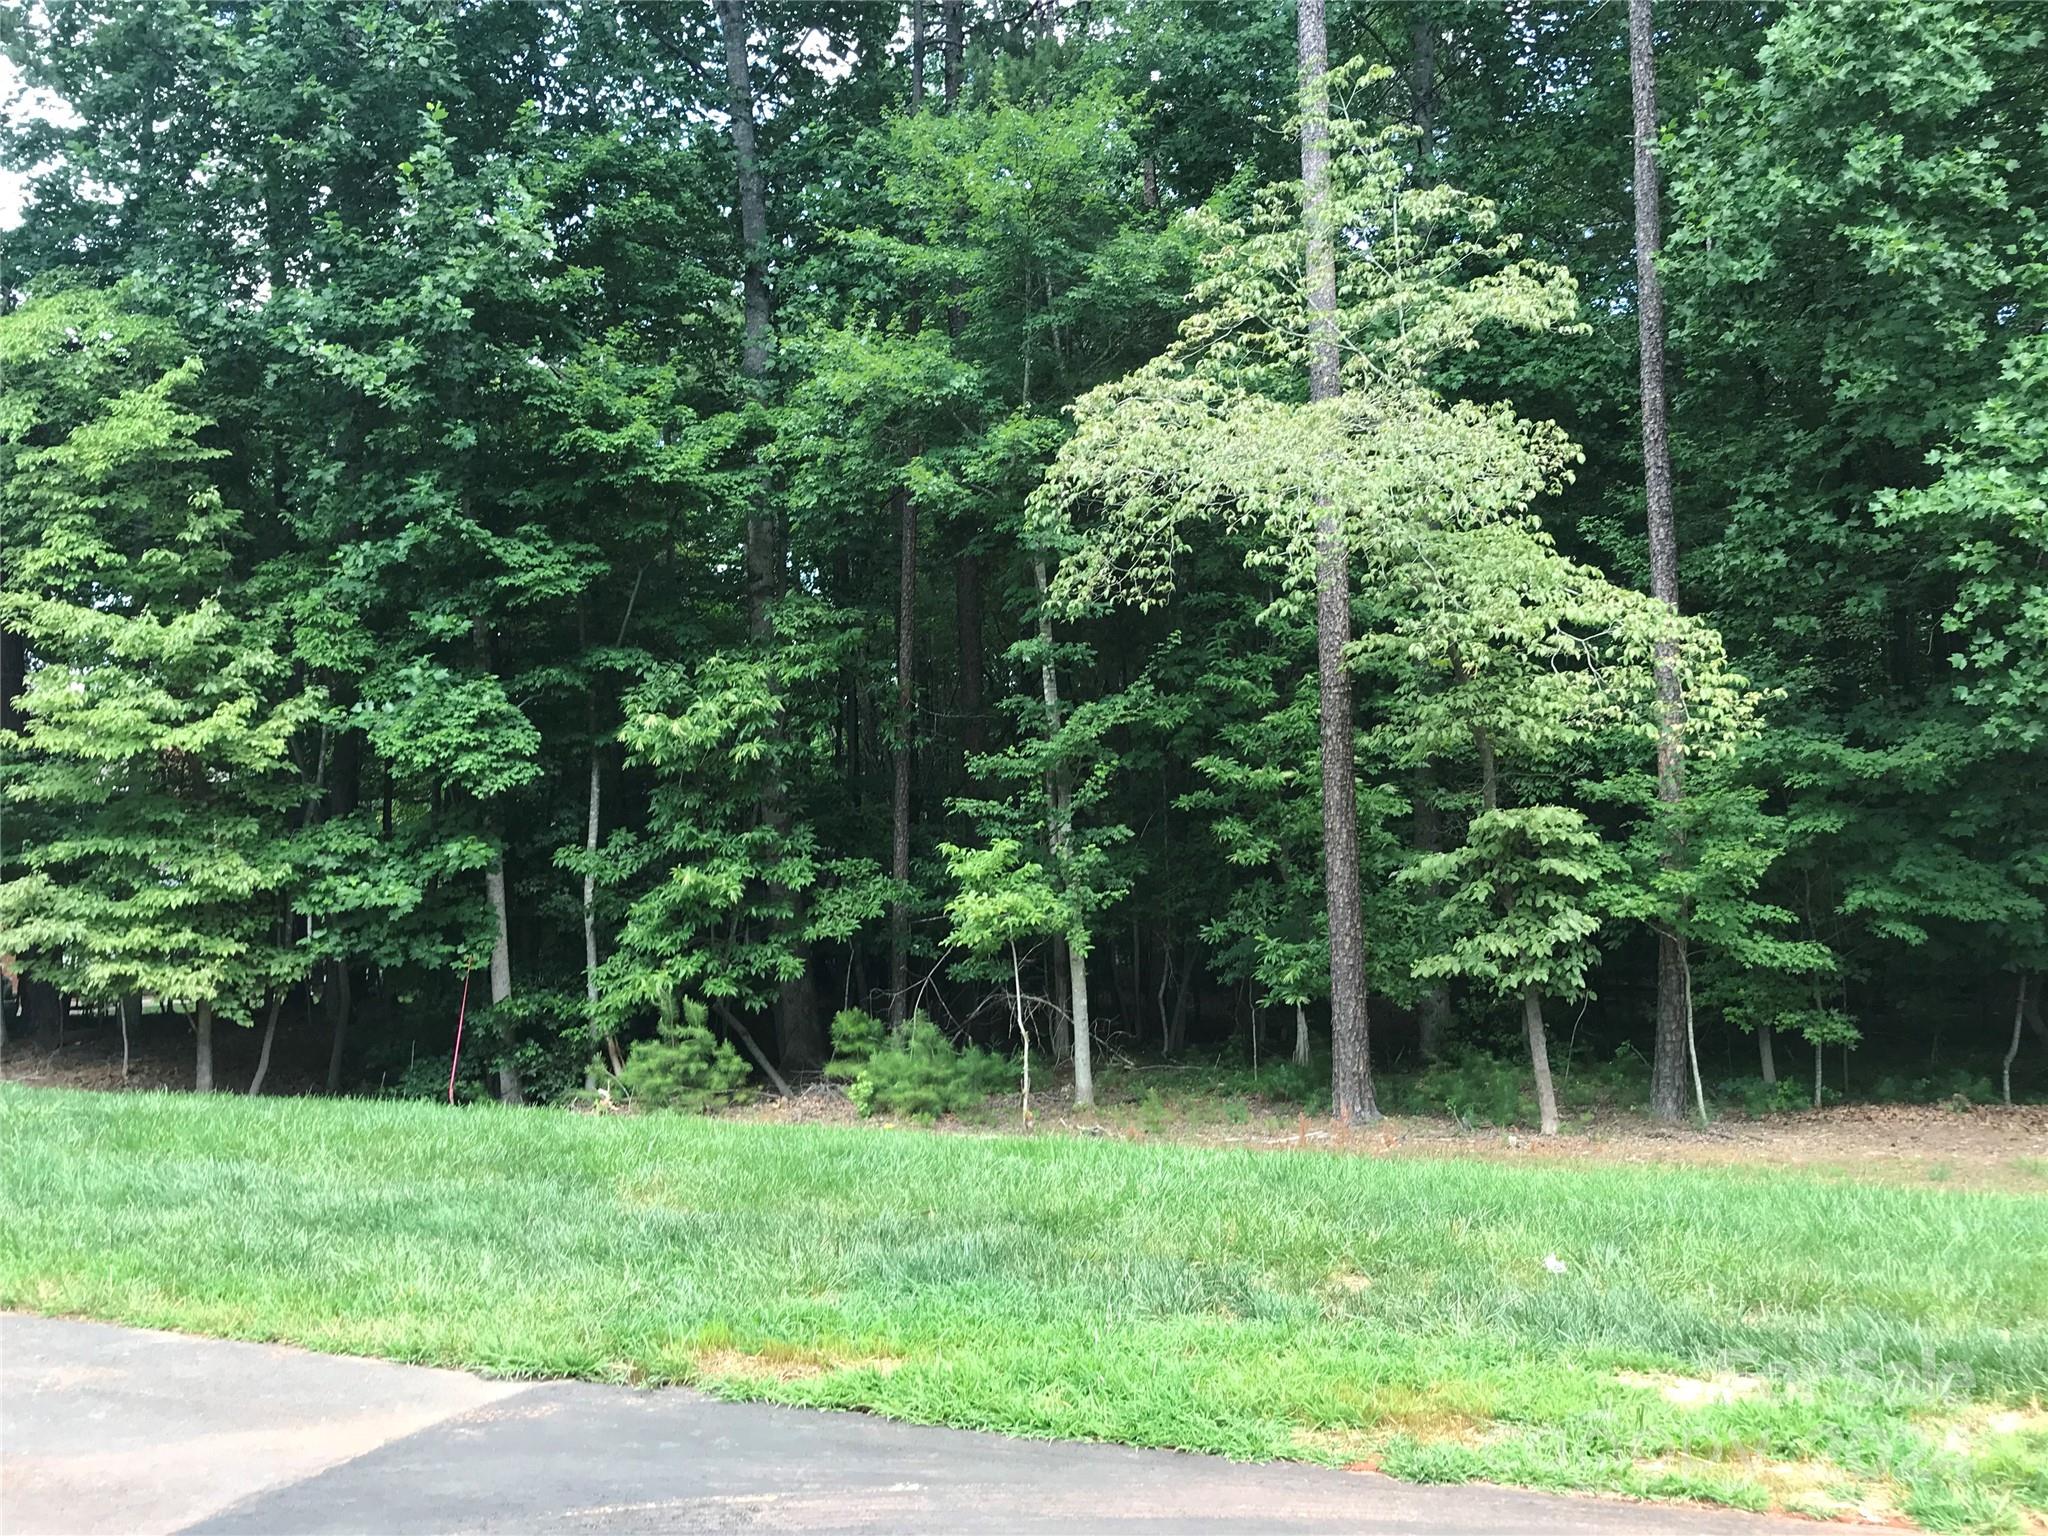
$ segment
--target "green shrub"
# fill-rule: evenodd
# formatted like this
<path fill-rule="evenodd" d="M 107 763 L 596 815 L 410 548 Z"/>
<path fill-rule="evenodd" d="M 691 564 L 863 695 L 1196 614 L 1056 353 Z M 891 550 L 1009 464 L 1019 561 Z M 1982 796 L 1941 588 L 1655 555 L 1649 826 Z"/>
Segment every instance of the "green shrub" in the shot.
<path fill-rule="evenodd" d="M 829 1028 L 834 1053 L 823 1070 L 829 1079 L 850 1082 L 858 1078 L 873 1055 L 886 1041 L 887 1027 L 882 1020 L 870 1013 L 857 1009 L 843 1009 L 835 1015 Z"/>
<path fill-rule="evenodd" d="M 1811 1084 L 1796 1077 L 1781 1078 L 1776 1084 L 1765 1084 L 1759 1076 L 1727 1080 L 1715 1086 L 1715 1098 L 1723 1103 L 1734 1102 L 1747 1117 L 1755 1118 L 1772 1114 L 1797 1111 L 1811 1107 Z"/>
<path fill-rule="evenodd" d="M 636 1043 L 630 1048 L 618 1080 L 627 1097 L 641 1107 L 699 1112 L 750 1098 L 749 1070 L 730 1044 L 717 1040 L 708 1027 L 708 1011 L 702 1003 L 685 1000 L 678 1019 L 664 1021 L 657 1038 Z"/>
<path fill-rule="evenodd" d="M 1429 1109 L 1441 1109 L 1469 1125 L 1506 1126 L 1533 1119 L 1533 1101 L 1529 1098 L 1526 1069 L 1521 1063 L 1474 1052 L 1454 1060 L 1432 1064 L 1415 1083 L 1415 1097 Z"/>
<path fill-rule="evenodd" d="M 904 1030 L 875 1048 L 849 1090 L 849 1096 L 863 1116 L 878 1113 L 924 1118 L 962 1111 L 1013 1085 L 1011 1063 L 973 1045 L 958 1050 L 930 1020 L 918 1015 Z"/>

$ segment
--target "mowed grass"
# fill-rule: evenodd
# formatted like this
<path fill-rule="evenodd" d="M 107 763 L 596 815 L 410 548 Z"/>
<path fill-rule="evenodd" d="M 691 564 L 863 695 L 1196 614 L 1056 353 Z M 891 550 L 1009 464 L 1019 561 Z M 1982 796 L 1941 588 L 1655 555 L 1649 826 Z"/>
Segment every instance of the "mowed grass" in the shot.
<path fill-rule="evenodd" d="M 1492 1163 L 1201 1148 L 1047 1136 L 988 1138 L 390 1103 L 85 1094 L 0 1086 L 0 1306 L 519 1374 L 701 1384 L 717 1391 L 1019 1433 L 1373 1466 L 1406 1478 L 1490 1480 L 1833 1513 L 1892 1514 L 1938 1529 L 2026 1529 L 2048 1503 L 2048 1197 L 1880 1187 L 1724 1169 L 1505 1167 Z"/>

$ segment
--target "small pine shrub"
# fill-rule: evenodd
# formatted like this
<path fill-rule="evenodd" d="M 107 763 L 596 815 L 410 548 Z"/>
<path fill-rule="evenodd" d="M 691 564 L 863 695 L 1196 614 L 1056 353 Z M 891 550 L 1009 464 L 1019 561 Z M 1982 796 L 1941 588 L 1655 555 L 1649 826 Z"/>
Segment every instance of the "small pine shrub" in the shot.
<path fill-rule="evenodd" d="M 1430 1109 L 1440 1109 L 1467 1124 L 1503 1127 L 1534 1119 L 1525 1068 L 1521 1064 L 1475 1052 L 1452 1061 L 1439 1062 L 1427 1068 L 1415 1085 L 1415 1098 Z"/>
<path fill-rule="evenodd" d="M 656 1038 L 635 1043 L 629 1051 L 618 1081 L 630 1100 L 644 1108 L 699 1112 L 751 1098 L 748 1068 L 729 1043 L 717 1040 L 708 1027 L 708 1011 L 703 1004 L 685 1000 L 679 1019 L 664 1021 Z"/>
<path fill-rule="evenodd" d="M 1716 1087 L 1715 1097 L 1723 1102 L 1734 1101 L 1746 1117 L 1755 1118 L 1773 1114 L 1799 1111 L 1810 1107 L 1811 1083 L 1793 1077 L 1783 1078 L 1774 1084 L 1766 1084 L 1758 1077 L 1727 1080 Z"/>
<path fill-rule="evenodd" d="M 824 1068 L 826 1077 L 835 1081 L 852 1082 L 858 1078 L 877 1049 L 882 1048 L 888 1030 L 883 1021 L 872 1014 L 858 1009 L 843 1009 L 835 1015 L 829 1028 L 834 1053 Z"/>
<path fill-rule="evenodd" d="M 862 1115 L 881 1113 L 918 1118 L 930 1118 L 967 1109 L 1012 1085 L 1013 1075 L 1009 1062 L 973 1045 L 957 1050 L 935 1024 L 919 1015 L 901 1033 L 875 1048 L 849 1090 L 849 1096 Z"/>

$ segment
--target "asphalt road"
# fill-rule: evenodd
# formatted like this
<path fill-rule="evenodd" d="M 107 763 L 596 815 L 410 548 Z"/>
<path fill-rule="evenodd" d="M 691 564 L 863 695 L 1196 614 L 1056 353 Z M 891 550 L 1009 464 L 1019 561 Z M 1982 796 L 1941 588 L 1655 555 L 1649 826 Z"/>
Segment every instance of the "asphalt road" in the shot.
<path fill-rule="evenodd" d="M 1150 1533 L 1370 1533 L 1374 1536 L 1656 1532 L 1732 1536 L 1813 1536 L 1815 1525 L 1706 1511 L 1555 1497 L 1484 1487 L 1413 1486 L 1375 1475 L 919 1427 L 855 1415 L 719 1402 L 685 1390 L 492 1381 L 460 1373 L 85 1323 L 12 1315 L 0 1316 L 0 1531 L 9 1536 L 170 1533 L 611 1532 Z"/>

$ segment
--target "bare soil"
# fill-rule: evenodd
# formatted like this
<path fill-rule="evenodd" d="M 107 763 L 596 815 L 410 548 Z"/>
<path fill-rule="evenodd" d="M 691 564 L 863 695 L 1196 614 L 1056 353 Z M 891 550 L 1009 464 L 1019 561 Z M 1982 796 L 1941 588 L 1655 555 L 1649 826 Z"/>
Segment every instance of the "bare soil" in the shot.
<path fill-rule="evenodd" d="M 1709 1164 L 1798 1169 L 1807 1173 L 1865 1180 L 2048 1193 L 2048 1105 L 1994 1106 L 1848 1104 L 1754 1119 L 1728 1118 L 1707 1127 L 1658 1125 L 1639 1115 L 1610 1111 L 1596 1117 L 1591 1126 L 1546 1138 L 1524 1130 L 1468 1128 L 1447 1116 L 1400 1115 L 1347 1131 L 1294 1110 L 1256 1105 L 1243 1123 L 1150 1119 L 1129 1105 L 1075 1113 L 1047 1094 L 1035 1097 L 1032 1129 L 1039 1134 L 1112 1136 L 1118 1139 L 1379 1156 L 1475 1157 L 1540 1164 Z M 893 1127 L 886 1119 L 862 1120 L 841 1091 L 821 1082 L 787 1099 L 767 1099 L 731 1112 L 736 1117 L 773 1123 L 839 1124 Z M 1022 1124 L 1021 1104 L 1014 1096 L 979 1115 L 944 1119 L 921 1128 L 962 1135 L 1016 1131 Z"/>

